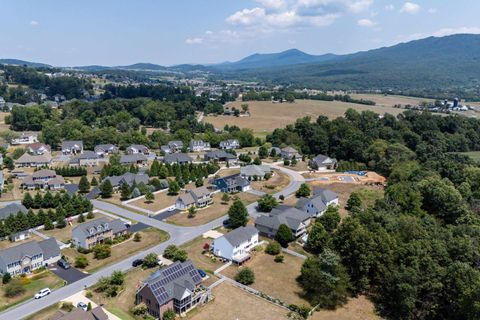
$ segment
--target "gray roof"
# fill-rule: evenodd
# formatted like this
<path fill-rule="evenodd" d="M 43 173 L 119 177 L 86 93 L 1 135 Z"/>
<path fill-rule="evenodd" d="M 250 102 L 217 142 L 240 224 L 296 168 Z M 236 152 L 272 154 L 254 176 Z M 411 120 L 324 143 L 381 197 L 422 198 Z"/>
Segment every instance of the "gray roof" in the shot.
<path fill-rule="evenodd" d="M 223 150 L 216 150 L 214 151 L 210 151 L 205 154 L 205 158 L 209 160 L 216 160 L 224 158 L 228 159 L 236 159 L 236 156 Z"/>
<path fill-rule="evenodd" d="M 169 141 L 168 144 L 169 147 L 182 148 L 183 148 L 183 142 L 179 140 L 171 140 L 173 141 Z"/>
<path fill-rule="evenodd" d="M 178 200 L 182 202 L 184 205 L 188 205 L 187 206 L 192 204 L 195 203 L 195 199 L 193 197 L 191 193 L 185 193 L 181 195 L 179 195 Z"/>
<path fill-rule="evenodd" d="M 177 153 L 173 154 L 169 154 L 165 155 L 164 160 L 165 163 L 170 163 L 168 164 L 177 163 L 192 162 L 193 160 L 190 156 L 184 153 Z"/>
<path fill-rule="evenodd" d="M 149 150 L 149 148 L 147 146 L 139 144 L 134 144 L 130 145 L 127 149 L 135 149 L 139 151 L 140 152 L 145 152 Z"/>
<path fill-rule="evenodd" d="M 169 266 L 154 272 L 150 277 L 145 280 L 145 285 L 149 287 L 156 299 L 159 305 L 163 305 L 173 299 L 180 300 L 186 289 L 193 291 L 201 282 L 201 278 L 197 270 L 190 259 L 184 262 L 177 261 Z"/>
<path fill-rule="evenodd" d="M 39 242 L 38 243 L 43 252 L 44 259 L 49 259 L 53 257 L 59 256 L 61 253 L 60 249 L 57 242 L 55 238 L 51 237 L 49 238 Z"/>
<path fill-rule="evenodd" d="M 138 153 L 136 154 L 122 155 L 120 159 L 120 163 L 123 164 L 129 164 L 136 163 L 140 161 L 147 161 L 147 157 L 143 154 L 142 153 Z"/>
<path fill-rule="evenodd" d="M 7 264 L 20 261 L 23 257 L 27 256 L 32 257 L 33 255 L 42 254 L 44 255 L 44 259 L 50 258 L 60 254 L 60 250 L 56 241 L 54 238 L 50 238 L 39 242 L 33 241 L 28 242 L 0 251 L 0 258 Z"/>
<path fill-rule="evenodd" d="M 81 161 L 79 160 L 92 159 L 99 159 L 99 157 L 97 153 L 93 151 L 86 151 L 70 160 L 71 165 L 72 164 L 77 164 Z"/>
<path fill-rule="evenodd" d="M 58 310 L 53 316 L 48 319 L 51 320 L 109 320 L 108 316 L 105 312 L 101 306 L 97 306 L 90 311 L 85 311 L 81 309 L 77 308 L 71 312 L 67 312 L 62 310 Z"/>
<path fill-rule="evenodd" d="M 70 150 L 73 148 L 78 148 L 83 149 L 83 141 L 78 140 L 76 141 L 69 141 L 67 140 L 62 142 L 62 147 L 61 145 L 62 150 L 68 149 Z"/>
<path fill-rule="evenodd" d="M 256 234 L 258 234 L 258 230 L 255 227 L 251 226 L 247 226 L 243 227 L 243 226 L 229 232 L 223 236 L 233 247 L 237 246 L 249 240 Z"/>
<path fill-rule="evenodd" d="M 116 234 L 122 232 L 126 230 L 126 227 L 125 222 L 120 219 L 115 219 L 109 222 L 110 228 L 111 228 L 113 233 Z"/>
<path fill-rule="evenodd" d="M 269 215 L 262 215 L 256 219 L 255 224 L 276 230 L 278 230 L 278 227 L 282 224 L 286 225 L 293 230 L 299 229 L 300 224 L 309 219 L 310 219 L 310 215 L 294 207 L 281 205 L 271 211 Z"/>
<path fill-rule="evenodd" d="M 26 207 L 21 204 L 16 203 L 12 203 L 2 208 L 0 208 L 0 220 L 6 219 L 7 218 L 11 215 L 13 214 L 17 214 L 20 211 L 24 213 L 27 213 L 28 211 Z"/>
<path fill-rule="evenodd" d="M 98 152 L 99 151 L 107 151 L 116 149 L 116 146 L 112 144 L 100 144 L 96 146 L 95 145 L 94 150 Z"/>
<path fill-rule="evenodd" d="M 48 152 L 48 154 L 38 155 L 31 155 L 27 153 L 24 153 L 21 157 L 16 160 L 15 161 L 16 164 L 20 164 L 37 163 L 45 164 L 50 162 L 51 160 L 51 156 Z"/>
<path fill-rule="evenodd" d="M 240 171 L 242 176 L 248 176 L 246 177 L 257 176 L 262 177 L 267 173 L 271 172 L 271 168 L 269 166 L 263 165 L 249 165 L 241 167 Z"/>
<path fill-rule="evenodd" d="M 148 185 L 149 179 L 148 175 L 144 174 L 137 174 L 128 172 L 120 176 L 116 176 L 106 177 L 104 180 L 109 179 L 113 187 L 118 187 L 126 183 L 130 186 L 132 186 L 134 181 L 138 184 L 142 182 Z"/>
<path fill-rule="evenodd" d="M 114 234 L 122 231 L 126 228 L 124 222 L 119 219 L 111 220 L 111 221 L 106 218 L 97 219 L 85 222 L 78 225 L 72 230 L 72 234 L 78 232 L 82 233 L 86 236 L 94 235 L 99 232 L 102 232 L 105 230 L 111 230 Z M 97 229 L 100 225 L 102 227 L 102 231 L 100 231 Z M 90 232 L 92 229 L 93 233 Z"/>
<path fill-rule="evenodd" d="M 77 184 L 65 184 L 64 188 L 67 193 L 71 196 L 72 195 L 76 192 L 78 191 L 79 187 L 79 185 Z"/>
<path fill-rule="evenodd" d="M 314 198 L 315 198 L 319 197 L 323 202 L 327 203 L 336 199 L 338 199 L 339 195 L 336 193 L 330 190 L 318 187 L 313 189 Z"/>
<path fill-rule="evenodd" d="M 204 186 L 203 186 L 189 190 L 188 191 L 193 197 L 200 198 L 204 196 L 210 195 L 211 192 Z"/>

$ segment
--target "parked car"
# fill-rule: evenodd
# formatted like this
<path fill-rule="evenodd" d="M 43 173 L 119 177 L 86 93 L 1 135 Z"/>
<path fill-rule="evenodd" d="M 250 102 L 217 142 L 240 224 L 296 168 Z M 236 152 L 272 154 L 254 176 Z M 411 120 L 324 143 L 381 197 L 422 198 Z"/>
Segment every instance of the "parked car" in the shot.
<path fill-rule="evenodd" d="M 84 310 L 82 311 L 87 311 L 88 307 L 87 304 L 83 303 L 85 302 L 80 302 L 77 304 L 77 308 Z"/>
<path fill-rule="evenodd" d="M 222 222 L 222 223 L 224 227 L 228 228 L 230 225 L 230 221 L 231 220 L 227 219 Z"/>
<path fill-rule="evenodd" d="M 144 259 L 137 259 L 133 261 L 132 264 L 133 267 L 137 267 L 142 265 L 144 261 L 142 260 Z"/>
<path fill-rule="evenodd" d="M 172 207 L 168 208 L 168 211 L 171 212 L 175 210 L 175 207 Z"/>
<path fill-rule="evenodd" d="M 57 266 L 58 264 L 61 268 L 65 269 L 69 269 L 71 267 L 69 263 L 64 259 L 61 259 L 57 261 Z"/>
<path fill-rule="evenodd" d="M 202 271 L 204 270 L 198 269 L 197 270 L 198 272 L 202 278 L 206 277 L 207 276 L 206 272 Z"/>
<path fill-rule="evenodd" d="M 37 299 L 39 299 L 50 294 L 51 292 L 52 291 L 48 288 L 45 288 L 39 291 L 39 292 L 35 294 L 34 298 Z"/>

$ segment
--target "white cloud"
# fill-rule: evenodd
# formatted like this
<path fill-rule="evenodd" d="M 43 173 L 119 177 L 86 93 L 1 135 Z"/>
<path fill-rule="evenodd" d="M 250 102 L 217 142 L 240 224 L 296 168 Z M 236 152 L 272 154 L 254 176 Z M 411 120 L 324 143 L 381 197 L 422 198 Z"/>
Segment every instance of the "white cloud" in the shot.
<path fill-rule="evenodd" d="M 357 21 L 357 23 L 359 26 L 366 27 L 373 27 L 377 24 L 376 23 L 369 19 L 361 19 Z"/>
<path fill-rule="evenodd" d="M 40 22 L 34 20 L 30 21 L 30 23 L 31 26 L 36 26 L 40 24 L 38 23 Z"/>
<path fill-rule="evenodd" d="M 261 6 L 267 9 L 276 10 L 280 10 L 286 8 L 287 5 L 285 1 L 283 0 L 256 0 Z"/>
<path fill-rule="evenodd" d="M 347 6 L 350 11 L 355 13 L 359 13 L 364 11 L 368 9 L 373 3 L 373 0 L 359 0 L 357 1 L 349 1 L 347 2 Z"/>
<path fill-rule="evenodd" d="M 420 7 L 418 4 L 410 2 L 405 2 L 401 9 L 400 8 L 400 12 L 404 13 L 415 14 L 419 12 L 421 8 Z"/>
<path fill-rule="evenodd" d="M 202 44 L 203 42 L 203 38 L 199 37 L 194 37 L 190 38 L 187 38 L 185 41 L 186 44 Z"/>
<path fill-rule="evenodd" d="M 387 5 L 385 7 L 386 12 L 387 11 L 391 11 L 395 10 L 395 6 L 391 4 Z"/>
<path fill-rule="evenodd" d="M 266 15 L 265 9 L 257 7 L 256 8 L 250 9 L 244 9 L 240 11 L 235 12 L 235 13 L 227 18 L 226 21 L 231 24 L 235 24 L 250 25 L 258 23 L 262 20 L 265 19 L 265 15 Z"/>

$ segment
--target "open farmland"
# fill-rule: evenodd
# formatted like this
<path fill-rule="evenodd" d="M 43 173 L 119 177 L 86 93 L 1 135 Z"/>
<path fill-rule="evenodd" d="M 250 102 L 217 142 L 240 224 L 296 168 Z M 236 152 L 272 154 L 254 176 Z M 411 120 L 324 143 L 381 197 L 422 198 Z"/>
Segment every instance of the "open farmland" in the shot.
<path fill-rule="evenodd" d="M 358 99 L 371 100 L 375 102 L 377 106 L 388 107 L 392 107 L 395 105 L 399 104 L 403 106 L 408 105 L 417 105 L 424 101 L 429 102 L 434 102 L 434 100 L 432 99 L 405 96 L 395 95 L 371 94 L 351 94 L 350 96 L 353 98 Z"/>
<path fill-rule="evenodd" d="M 344 115 L 345 111 L 350 108 L 360 111 L 370 110 L 380 114 L 389 113 L 397 115 L 405 110 L 390 107 L 372 106 L 332 101 L 302 100 L 297 100 L 293 103 L 274 103 L 262 101 L 248 101 L 250 116 L 243 117 L 225 116 L 206 116 L 203 121 L 211 123 L 217 128 L 223 128 L 226 124 L 230 125 L 236 125 L 242 128 L 248 128 L 257 133 L 266 132 L 272 132 L 274 128 L 282 128 L 289 124 L 293 123 L 299 118 L 309 116 L 314 120 L 321 115 L 331 118 L 336 118 Z M 240 105 L 246 102 L 236 101 L 228 105 L 235 108 L 241 109 Z"/>

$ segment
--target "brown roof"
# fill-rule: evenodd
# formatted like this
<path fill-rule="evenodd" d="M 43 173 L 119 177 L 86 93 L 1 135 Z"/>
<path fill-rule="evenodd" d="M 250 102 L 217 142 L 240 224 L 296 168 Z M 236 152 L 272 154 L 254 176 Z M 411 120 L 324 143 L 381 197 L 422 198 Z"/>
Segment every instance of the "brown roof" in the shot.
<path fill-rule="evenodd" d="M 50 177 L 54 177 L 56 176 L 56 172 L 52 170 L 44 169 L 40 169 L 42 170 L 35 171 L 32 175 L 33 178 Z"/>
<path fill-rule="evenodd" d="M 86 312 L 81 309 L 77 309 L 69 313 L 61 310 L 57 311 L 53 316 L 48 319 L 51 320 L 109 320 L 108 316 L 100 306 L 97 306 L 90 311 Z"/>

